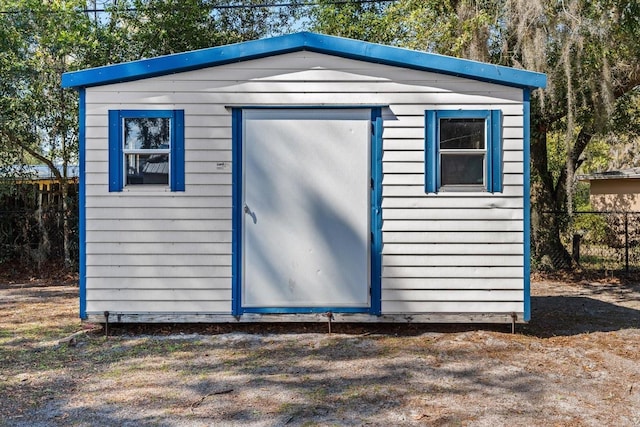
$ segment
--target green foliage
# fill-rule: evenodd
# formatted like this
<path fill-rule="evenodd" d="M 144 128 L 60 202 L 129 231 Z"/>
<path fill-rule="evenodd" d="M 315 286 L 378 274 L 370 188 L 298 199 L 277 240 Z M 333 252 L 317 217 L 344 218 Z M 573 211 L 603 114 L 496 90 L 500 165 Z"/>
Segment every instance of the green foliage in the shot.
<path fill-rule="evenodd" d="M 108 14 L 100 21 L 96 23 L 95 34 L 97 42 L 86 62 L 94 66 L 123 62 L 255 39 L 285 31 L 293 26 L 293 16 L 286 7 L 264 7 L 264 2 L 257 0 L 231 0 L 224 2 L 224 7 L 220 7 L 220 2 L 215 0 L 121 0 L 108 7 Z"/>
<path fill-rule="evenodd" d="M 78 12 L 85 2 L 78 0 L 71 0 L 49 3 L 32 0 L 6 1 L 3 7 L 13 13 L 2 14 L 2 55 L 0 62 L 0 71 L 5 77 L 0 85 L 0 119 L 3 125 L 0 131 L 0 148 L 6 153 L 13 153 L 8 158 L 4 156 L 0 161 L 8 167 L 7 162 L 17 164 L 26 162 L 26 152 L 44 162 L 70 162 L 75 158 L 77 150 L 77 108 L 74 95 L 67 94 L 60 87 L 60 75 L 75 65 L 80 65 L 77 58 L 82 56 L 83 51 L 91 47 L 91 23 L 84 14 Z"/>
<path fill-rule="evenodd" d="M 585 174 L 606 171 L 612 163 L 611 148 L 611 142 L 604 138 L 594 138 L 593 140 L 585 150 L 583 156 L 584 161 L 580 169 L 580 172 Z"/>
<path fill-rule="evenodd" d="M 390 19 L 388 3 L 363 3 L 355 1 L 337 2 L 330 0 L 320 0 L 311 10 L 310 16 L 311 22 L 310 29 L 315 32 L 387 44 L 395 44 L 397 40 L 397 35 L 389 24 L 394 22 Z"/>
<path fill-rule="evenodd" d="M 284 7 L 220 8 L 218 0 L 122 0 L 111 3 L 109 13 L 99 19 L 86 12 L 87 0 L 3 0 L 1 6 L 0 25 L 0 141 L 0 175 L 9 187 L 20 177 L 21 166 L 33 160 L 47 165 L 62 187 L 64 216 L 63 225 L 65 265 L 71 266 L 72 231 L 69 225 L 69 218 L 72 213 L 65 193 L 68 188 L 66 177 L 67 165 L 78 160 L 78 95 L 76 91 L 61 88 L 61 76 L 64 72 L 228 43 L 263 37 L 286 27 L 291 18 Z M 263 4 L 257 0 L 228 0 L 224 6 Z"/>

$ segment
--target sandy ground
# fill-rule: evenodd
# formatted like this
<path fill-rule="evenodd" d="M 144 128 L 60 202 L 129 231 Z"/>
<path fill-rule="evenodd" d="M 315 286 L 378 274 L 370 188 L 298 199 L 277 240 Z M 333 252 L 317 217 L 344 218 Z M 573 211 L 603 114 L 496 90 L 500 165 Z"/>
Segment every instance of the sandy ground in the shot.
<path fill-rule="evenodd" d="M 536 279 L 532 286 L 532 323 L 518 326 L 516 335 L 507 326 L 367 325 L 333 325 L 337 333 L 327 334 L 324 325 L 262 325 L 258 326 L 192 325 L 141 326 L 112 329 L 111 337 L 77 320 L 77 289 L 73 286 L 32 282 L 0 285 L 0 426 L 252 426 L 373 425 L 480 426 L 543 425 L 568 426 L 640 426 L 640 285 L 618 280 L 559 280 Z"/>

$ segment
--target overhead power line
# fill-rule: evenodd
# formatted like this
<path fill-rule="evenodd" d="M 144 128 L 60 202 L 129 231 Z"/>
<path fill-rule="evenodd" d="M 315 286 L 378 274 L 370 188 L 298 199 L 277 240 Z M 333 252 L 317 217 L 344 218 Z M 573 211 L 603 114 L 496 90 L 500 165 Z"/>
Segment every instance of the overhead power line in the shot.
<path fill-rule="evenodd" d="M 293 8 L 300 7 L 309 7 L 323 5 L 365 4 L 376 3 L 393 3 L 400 0 L 336 0 L 322 3 L 317 1 L 303 2 L 272 3 L 250 4 L 233 4 L 209 6 L 205 8 L 212 10 L 239 9 L 276 8 L 283 7 L 289 7 Z M 111 9 L 105 7 L 101 8 L 87 8 L 79 9 L 78 12 L 89 13 L 109 13 L 113 12 Z M 31 12 L 31 9 L 16 9 L 10 10 L 0 11 L 0 14 L 15 14 L 27 12 Z M 127 8 L 120 11 L 135 12 L 139 9 L 133 8 Z M 48 13 L 61 13 L 58 11 L 50 10 Z M 179 11 L 179 8 L 174 9 Z"/>

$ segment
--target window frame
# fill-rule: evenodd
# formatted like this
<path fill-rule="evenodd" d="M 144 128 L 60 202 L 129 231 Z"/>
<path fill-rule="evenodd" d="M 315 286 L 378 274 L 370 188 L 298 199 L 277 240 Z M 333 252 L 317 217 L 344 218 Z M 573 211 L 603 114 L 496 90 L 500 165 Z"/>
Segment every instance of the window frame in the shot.
<path fill-rule="evenodd" d="M 497 193 L 503 191 L 502 176 L 502 110 L 425 110 L 425 193 L 456 192 L 482 192 Z M 484 168 L 483 185 L 442 185 L 442 176 L 441 157 L 442 153 L 453 153 L 450 149 L 440 150 L 440 119 L 485 119 L 485 143 L 483 164 Z M 463 154 L 465 149 L 458 150 Z M 475 151 L 480 152 L 477 148 Z"/>
<path fill-rule="evenodd" d="M 108 110 L 109 126 L 109 192 L 120 192 L 124 189 L 138 191 L 155 187 L 175 192 L 185 190 L 184 139 L 184 110 Z M 147 150 L 124 149 L 124 120 L 132 118 L 170 118 L 170 146 L 168 150 L 159 149 Z M 169 154 L 169 175 L 168 184 L 144 184 L 126 185 L 126 174 L 125 167 L 127 154 L 143 154 L 162 151 Z"/>

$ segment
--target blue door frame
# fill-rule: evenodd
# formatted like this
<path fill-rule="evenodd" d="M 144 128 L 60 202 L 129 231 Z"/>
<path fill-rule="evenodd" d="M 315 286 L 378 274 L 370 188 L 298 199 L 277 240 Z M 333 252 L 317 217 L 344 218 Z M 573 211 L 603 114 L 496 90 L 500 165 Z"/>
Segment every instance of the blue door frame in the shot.
<path fill-rule="evenodd" d="M 245 313 L 320 313 L 324 312 L 343 313 L 367 313 L 373 315 L 381 315 L 381 264 L 382 242 L 382 144 L 382 108 L 378 106 L 338 106 L 334 107 L 318 106 L 278 106 L 276 107 L 248 107 L 232 109 L 232 228 L 232 314 L 237 317 Z M 243 151 L 243 110 L 252 108 L 281 109 L 303 108 L 308 109 L 335 108 L 343 109 L 350 108 L 371 109 L 371 182 L 370 207 L 371 243 L 370 302 L 370 307 L 359 307 L 355 308 L 343 307 L 289 307 L 275 308 L 271 307 L 259 308 L 242 308 L 242 196 L 243 171 L 242 167 Z"/>

